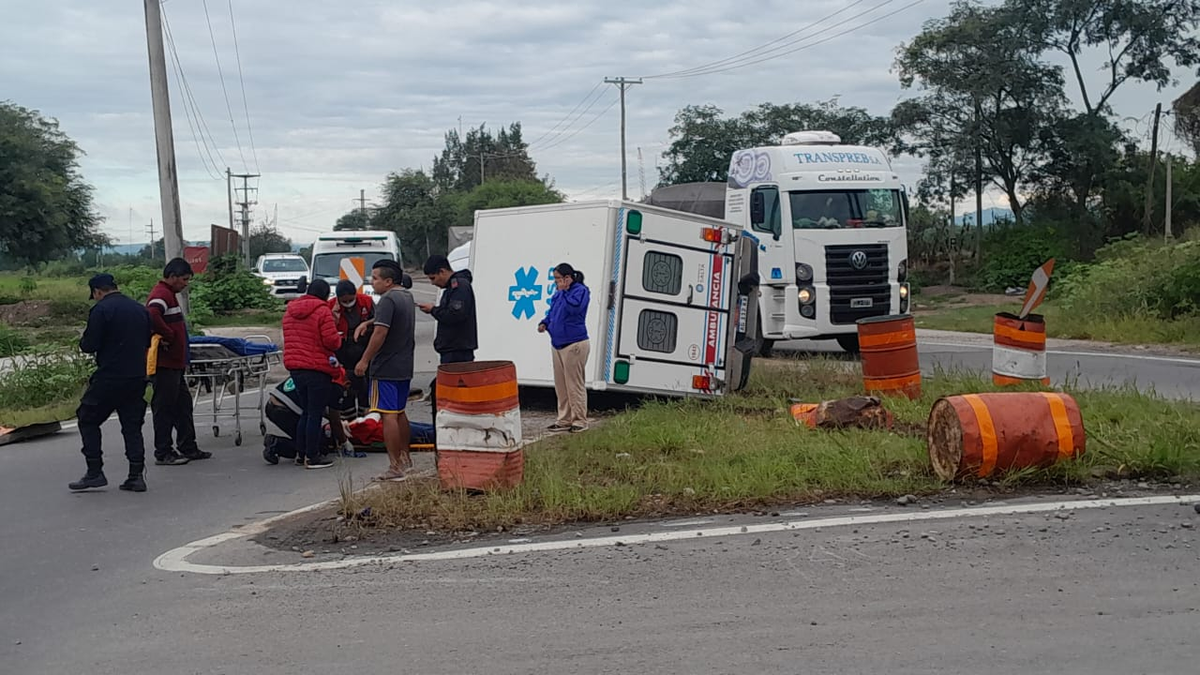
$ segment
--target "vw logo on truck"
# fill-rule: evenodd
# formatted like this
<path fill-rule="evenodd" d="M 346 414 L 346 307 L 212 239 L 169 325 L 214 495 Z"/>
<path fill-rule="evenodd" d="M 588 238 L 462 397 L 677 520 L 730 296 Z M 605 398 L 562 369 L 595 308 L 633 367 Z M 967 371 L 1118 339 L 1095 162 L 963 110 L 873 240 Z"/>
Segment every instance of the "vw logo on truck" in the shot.
<path fill-rule="evenodd" d="M 850 256 L 850 263 L 854 269 L 861 270 L 867 266 L 868 258 L 867 253 L 861 250 L 855 250 Z"/>

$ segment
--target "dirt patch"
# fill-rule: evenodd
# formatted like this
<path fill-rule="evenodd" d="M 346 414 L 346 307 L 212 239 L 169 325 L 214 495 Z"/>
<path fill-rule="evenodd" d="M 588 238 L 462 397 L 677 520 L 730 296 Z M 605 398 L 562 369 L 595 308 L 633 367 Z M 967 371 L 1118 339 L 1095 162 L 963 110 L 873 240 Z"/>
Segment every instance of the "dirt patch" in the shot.
<path fill-rule="evenodd" d="M 0 323 L 13 327 L 28 327 L 41 325 L 54 314 L 51 302 L 42 300 L 33 300 L 0 306 Z"/>
<path fill-rule="evenodd" d="M 915 295 L 913 301 L 914 313 L 926 312 L 946 309 L 979 306 L 990 306 L 1008 304 L 1016 304 L 1020 302 L 1022 296 L 1009 296 L 1002 294 L 976 293 L 970 292 L 963 288 L 951 286 L 930 286 L 922 288 L 919 294 Z"/>

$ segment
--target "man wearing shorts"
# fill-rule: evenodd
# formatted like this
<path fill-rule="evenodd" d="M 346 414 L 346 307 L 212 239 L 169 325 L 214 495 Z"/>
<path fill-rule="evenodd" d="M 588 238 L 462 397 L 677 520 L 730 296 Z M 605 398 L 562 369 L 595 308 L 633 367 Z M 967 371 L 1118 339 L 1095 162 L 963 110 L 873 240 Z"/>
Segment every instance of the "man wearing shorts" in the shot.
<path fill-rule="evenodd" d="M 415 302 L 410 292 L 402 286 L 403 273 L 398 263 L 391 260 L 379 260 L 372 269 L 371 283 L 378 297 L 374 320 L 360 325 L 358 330 L 365 332 L 368 326 L 374 327 L 365 352 L 354 371 L 361 378 L 369 371 L 371 379 L 369 397 L 370 411 L 381 414 L 384 439 L 390 462 L 389 470 L 379 479 L 396 481 L 405 479 L 412 466 L 409 450 L 410 428 L 405 410 L 414 369 L 415 331 Z"/>

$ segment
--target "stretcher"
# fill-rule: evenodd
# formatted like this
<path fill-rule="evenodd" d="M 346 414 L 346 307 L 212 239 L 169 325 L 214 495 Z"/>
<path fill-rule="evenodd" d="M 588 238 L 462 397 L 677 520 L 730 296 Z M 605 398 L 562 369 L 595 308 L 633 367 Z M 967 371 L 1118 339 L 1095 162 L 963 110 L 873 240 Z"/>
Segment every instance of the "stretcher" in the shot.
<path fill-rule="evenodd" d="M 211 396 L 212 431 L 215 438 L 221 434 L 220 419 L 232 419 L 234 423 L 234 442 L 236 446 L 242 446 L 242 411 L 258 411 L 260 434 L 266 434 L 266 427 L 263 406 L 267 392 L 266 379 L 271 368 L 282 363 L 282 351 L 265 335 L 255 335 L 244 338 L 218 338 L 209 336 L 193 338 L 189 345 L 189 361 L 186 374 L 188 383 L 197 401 L 206 394 Z M 256 396 L 254 405 L 243 405 L 242 393 L 250 393 Z"/>

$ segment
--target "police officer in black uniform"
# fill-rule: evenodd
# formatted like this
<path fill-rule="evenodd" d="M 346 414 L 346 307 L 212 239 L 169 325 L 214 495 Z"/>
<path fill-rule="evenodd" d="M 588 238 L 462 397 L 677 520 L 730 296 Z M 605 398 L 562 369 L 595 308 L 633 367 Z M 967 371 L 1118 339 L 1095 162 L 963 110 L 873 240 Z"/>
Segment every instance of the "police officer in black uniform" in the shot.
<path fill-rule="evenodd" d="M 435 306 L 431 304 L 419 304 L 419 309 L 433 317 L 437 322 L 434 347 L 439 355 L 441 364 L 461 363 L 474 361 L 474 353 L 478 346 L 475 296 L 471 285 L 472 276 L 469 270 L 453 271 L 446 255 L 433 255 L 425 262 L 424 271 L 432 284 L 443 290 L 440 302 Z M 430 387 L 436 411 L 436 379 Z"/>
<path fill-rule="evenodd" d="M 101 425 L 116 411 L 119 419 L 129 466 L 128 479 L 118 487 L 124 491 L 145 492 L 145 451 L 142 431 L 146 409 L 145 393 L 147 384 L 146 359 L 151 339 L 151 320 L 144 306 L 119 292 L 115 279 L 110 274 L 97 274 L 89 280 L 90 298 L 96 302 L 89 313 L 87 325 L 80 341 L 81 352 L 95 355 L 97 368 L 90 380 L 77 411 L 78 425 L 88 472 L 79 480 L 68 485 L 71 490 L 79 491 L 104 487 L 108 482 L 103 472 Z"/>

